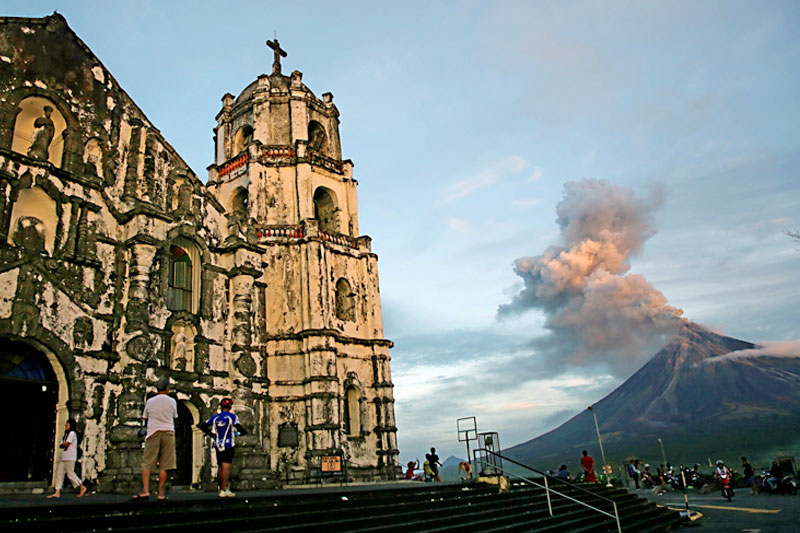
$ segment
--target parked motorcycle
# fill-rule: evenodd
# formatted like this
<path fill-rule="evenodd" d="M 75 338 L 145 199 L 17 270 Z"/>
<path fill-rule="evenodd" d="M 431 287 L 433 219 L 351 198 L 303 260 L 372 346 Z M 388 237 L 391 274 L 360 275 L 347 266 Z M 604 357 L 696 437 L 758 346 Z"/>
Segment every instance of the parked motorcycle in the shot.
<path fill-rule="evenodd" d="M 774 489 L 768 481 L 771 477 L 769 472 L 763 472 L 762 479 L 761 492 L 769 494 L 787 494 L 796 495 L 798 491 L 797 485 L 791 476 L 784 476 L 780 478 L 777 478 L 777 482 Z"/>
<path fill-rule="evenodd" d="M 706 482 L 704 476 L 697 471 L 699 465 L 696 464 L 694 468 L 690 470 L 688 467 L 685 470 L 685 475 L 687 484 L 695 488 L 699 488 L 703 486 Z"/>

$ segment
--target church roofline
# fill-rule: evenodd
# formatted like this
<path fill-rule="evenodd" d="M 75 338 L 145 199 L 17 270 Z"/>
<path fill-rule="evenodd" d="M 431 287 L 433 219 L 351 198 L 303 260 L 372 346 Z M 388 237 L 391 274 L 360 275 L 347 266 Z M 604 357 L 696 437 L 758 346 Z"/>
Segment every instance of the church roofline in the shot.
<path fill-rule="evenodd" d="M 103 70 L 104 74 L 127 99 L 127 103 L 135 109 L 141 116 L 148 126 L 156 131 L 160 137 L 163 144 L 186 168 L 190 170 L 193 178 L 202 184 L 197 174 L 170 143 L 166 140 L 159 130 L 122 86 L 105 65 L 99 58 L 78 35 L 69 25 L 65 17 L 58 12 L 42 17 L 18 17 L 0 16 L 0 25 L 10 24 L 46 26 L 52 19 L 62 23 L 75 42 L 88 56 L 99 64 Z"/>

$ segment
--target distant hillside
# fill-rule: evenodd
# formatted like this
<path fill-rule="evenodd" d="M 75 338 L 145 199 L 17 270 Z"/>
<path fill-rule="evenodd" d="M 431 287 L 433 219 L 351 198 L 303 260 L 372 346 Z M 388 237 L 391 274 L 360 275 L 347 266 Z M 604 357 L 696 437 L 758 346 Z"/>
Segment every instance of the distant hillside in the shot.
<path fill-rule="evenodd" d="M 721 458 L 730 464 L 738 465 L 740 455 L 747 455 L 756 468 L 778 453 L 800 456 L 800 358 L 765 357 L 708 362 L 729 352 L 755 347 L 752 343 L 712 333 L 690 323 L 674 339 L 629 379 L 595 405 L 607 459 L 618 465 L 627 457 L 633 455 L 655 464 L 662 462 L 658 439 L 662 438 L 668 462 L 689 464 Z M 561 426 L 539 437 L 506 450 L 509 456 L 541 469 L 556 468 L 563 462 L 576 471 L 581 450 L 587 448 L 599 466 L 601 457 L 591 412 L 583 411 Z"/>
<path fill-rule="evenodd" d="M 459 472 L 458 466 L 460 462 L 465 462 L 466 460 L 454 456 L 450 456 L 441 464 L 443 465 L 440 469 L 440 476 L 443 481 L 457 481 Z"/>

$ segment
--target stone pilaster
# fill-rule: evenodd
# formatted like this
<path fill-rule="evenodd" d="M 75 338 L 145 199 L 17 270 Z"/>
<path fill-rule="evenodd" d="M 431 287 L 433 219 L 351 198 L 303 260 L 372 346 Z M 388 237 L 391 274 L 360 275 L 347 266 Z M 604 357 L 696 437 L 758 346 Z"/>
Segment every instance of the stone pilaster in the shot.
<path fill-rule="evenodd" d="M 254 395 L 252 390 L 253 380 L 258 378 L 259 372 L 258 363 L 254 355 L 259 355 L 253 345 L 253 321 L 256 289 L 254 280 L 262 274 L 254 268 L 259 258 L 249 246 L 242 242 L 233 247 L 234 261 L 237 266 L 231 271 L 231 303 L 233 311 L 230 324 L 231 336 L 231 373 L 237 388 L 231 393 L 234 400 L 234 410 L 244 427 L 248 429 L 249 433 L 237 439 L 236 458 L 232 466 L 232 477 L 237 488 L 246 489 L 266 488 L 273 485 L 268 463 L 268 454 L 264 451 L 259 437 L 258 416 L 256 416 Z"/>
<path fill-rule="evenodd" d="M 122 380 L 122 391 L 116 398 L 116 408 L 108 413 L 108 438 L 106 456 L 106 466 L 98 480 L 101 491 L 123 493 L 139 490 L 141 482 L 140 471 L 143 441 L 137 434 L 145 401 L 144 376 L 143 369 L 128 367 Z"/>

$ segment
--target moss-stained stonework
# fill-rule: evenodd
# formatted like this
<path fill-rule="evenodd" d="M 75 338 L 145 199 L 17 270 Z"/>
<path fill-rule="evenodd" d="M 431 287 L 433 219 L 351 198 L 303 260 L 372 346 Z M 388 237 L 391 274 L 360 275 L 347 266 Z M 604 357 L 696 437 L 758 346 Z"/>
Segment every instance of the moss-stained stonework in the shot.
<path fill-rule="evenodd" d="M 318 98 L 303 84 L 302 73 L 262 75 L 238 96 L 224 95 L 215 130 L 215 159 L 203 184 L 59 14 L 40 19 L 0 18 L 0 340 L 28 343 L 47 356 L 59 383 L 54 448 L 67 415 L 77 419 L 83 434 L 83 475 L 99 482 L 100 490 L 121 491 L 136 486 L 141 452 L 137 431 L 144 400 L 158 377 L 169 376 L 187 422 L 203 421 L 216 411 L 221 397 L 233 396 L 236 412 L 252 432 L 239 440 L 235 472 L 241 487 L 265 487 L 317 478 L 322 455 L 344 454 L 350 478 L 385 479 L 396 476 L 397 450 L 388 340 L 384 339 L 376 262 L 369 237 L 359 235 L 356 186 L 350 161 L 341 159 L 337 110 L 329 92 Z M 211 485 L 213 454 L 198 432 L 178 433 L 187 483 Z"/>

